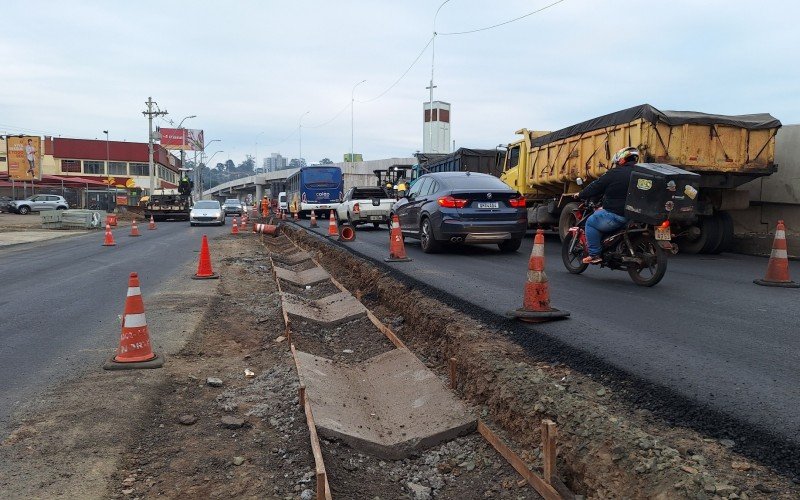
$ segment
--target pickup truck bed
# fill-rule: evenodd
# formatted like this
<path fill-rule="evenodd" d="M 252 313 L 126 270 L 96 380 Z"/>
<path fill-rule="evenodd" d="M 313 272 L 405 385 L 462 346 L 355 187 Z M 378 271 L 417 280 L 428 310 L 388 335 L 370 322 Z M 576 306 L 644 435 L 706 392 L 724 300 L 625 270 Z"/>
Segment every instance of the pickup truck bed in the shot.
<path fill-rule="evenodd" d="M 372 223 L 376 227 L 382 224 L 390 224 L 389 214 L 396 199 L 390 198 L 383 188 L 375 187 L 356 187 L 349 190 L 336 210 L 337 218 L 341 221 L 347 221 L 353 226 Z"/>

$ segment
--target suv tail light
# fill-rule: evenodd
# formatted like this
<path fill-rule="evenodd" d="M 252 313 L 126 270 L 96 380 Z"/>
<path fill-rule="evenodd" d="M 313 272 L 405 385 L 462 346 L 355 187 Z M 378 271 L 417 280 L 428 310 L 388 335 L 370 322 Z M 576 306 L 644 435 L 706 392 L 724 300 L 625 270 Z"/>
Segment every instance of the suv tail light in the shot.
<path fill-rule="evenodd" d="M 356 213 L 360 213 L 360 207 L 359 203 L 355 203 L 353 206 L 353 212 Z"/>
<path fill-rule="evenodd" d="M 469 200 L 456 198 L 450 195 L 444 197 L 438 198 L 437 202 L 441 206 L 445 208 L 464 208 L 467 204 Z"/>
<path fill-rule="evenodd" d="M 515 198 L 510 198 L 509 201 L 510 206 L 514 208 L 525 208 L 526 204 L 526 202 L 525 198 L 520 196 L 521 197 Z"/>

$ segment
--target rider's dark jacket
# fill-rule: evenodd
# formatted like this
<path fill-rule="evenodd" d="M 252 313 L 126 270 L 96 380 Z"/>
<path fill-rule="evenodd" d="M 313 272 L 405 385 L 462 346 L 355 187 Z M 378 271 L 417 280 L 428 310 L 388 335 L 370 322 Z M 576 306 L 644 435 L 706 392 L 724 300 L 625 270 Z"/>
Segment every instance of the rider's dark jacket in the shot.
<path fill-rule="evenodd" d="M 603 208 L 608 211 L 624 217 L 624 209 L 628 188 L 633 170 L 633 164 L 627 164 L 613 168 L 588 185 L 579 193 L 578 197 L 582 199 L 594 198 L 603 195 L 601 203 Z"/>

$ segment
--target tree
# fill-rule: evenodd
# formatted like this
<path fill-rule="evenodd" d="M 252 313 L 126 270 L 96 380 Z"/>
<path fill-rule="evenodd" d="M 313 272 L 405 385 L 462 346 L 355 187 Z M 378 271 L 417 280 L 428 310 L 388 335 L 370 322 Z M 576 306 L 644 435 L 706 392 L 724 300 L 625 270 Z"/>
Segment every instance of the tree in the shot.
<path fill-rule="evenodd" d="M 320 160 L 319 164 L 324 165 L 330 165 L 334 163 L 333 161 L 326 157 L 321 160 Z"/>
<path fill-rule="evenodd" d="M 254 173 L 255 161 L 251 155 L 247 155 L 245 160 L 238 167 L 238 172 L 250 173 Z"/>
<path fill-rule="evenodd" d="M 216 167 L 215 167 L 218 172 L 223 172 L 221 171 L 225 170 L 225 164 L 217 162 Z"/>
<path fill-rule="evenodd" d="M 233 172 L 236 170 L 236 166 L 234 162 L 230 159 L 225 162 L 225 170 L 228 172 Z"/>
<path fill-rule="evenodd" d="M 288 167 L 291 168 L 295 168 L 304 167 L 307 165 L 305 159 L 301 158 L 299 159 L 293 158 L 289 163 Z"/>

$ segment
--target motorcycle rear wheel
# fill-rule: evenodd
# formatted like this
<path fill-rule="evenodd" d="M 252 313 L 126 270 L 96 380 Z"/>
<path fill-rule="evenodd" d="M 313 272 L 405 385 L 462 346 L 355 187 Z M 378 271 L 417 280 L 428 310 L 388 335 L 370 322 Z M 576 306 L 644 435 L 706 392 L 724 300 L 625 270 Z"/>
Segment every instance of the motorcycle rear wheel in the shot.
<path fill-rule="evenodd" d="M 562 260 L 569 273 L 574 274 L 581 274 L 588 268 L 588 264 L 584 264 L 582 260 L 584 256 L 584 250 L 583 246 L 579 240 L 577 234 L 567 234 L 562 243 L 562 250 L 561 252 Z"/>
<path fill-rule="evenodd" d="M 666 273 L 667 267 L 667 252 L 657 244 L 653 238 L 639 235 L 631 238 L 631 243 L 636 257 L 642 259 L 646 264 L 639 268 L 629 267 L 627 270 L 632 281 L 639 286 L 651 287 L 659 283 Z"/>

